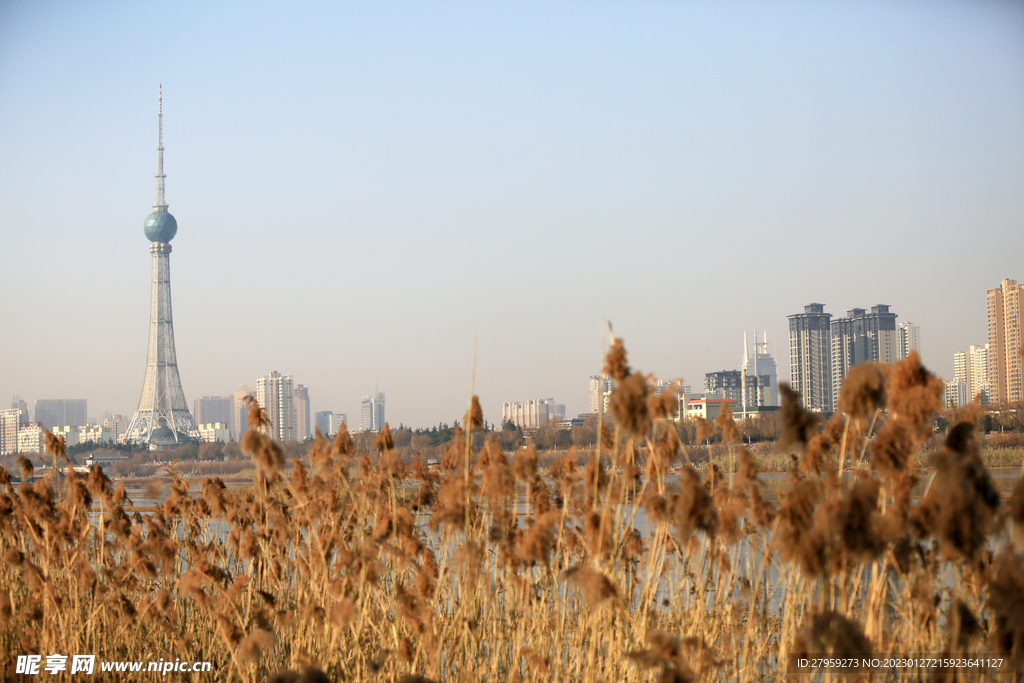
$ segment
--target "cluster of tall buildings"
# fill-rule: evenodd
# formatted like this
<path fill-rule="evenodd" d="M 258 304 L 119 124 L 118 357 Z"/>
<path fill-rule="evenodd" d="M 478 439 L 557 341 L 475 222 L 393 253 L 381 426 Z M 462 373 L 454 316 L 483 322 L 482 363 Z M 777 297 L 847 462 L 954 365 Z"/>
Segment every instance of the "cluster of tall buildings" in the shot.
<path fill-rule="evenodd" d="M 257 379 L 255 384 L 238 384 L 234 396 L 204 397 L 195 400 L 196 421 L 200 424 L 200 431 L 204 431 L 204 425 L 212 426 L 223 422 L 230 430 L 229 439 L 240 439 L 247 428 L 248 412 L 246 397 L 253 396 L 259 406 L 265 410 L 270 423 L 267 432 L 272 438 L 282 441 L 302 441 L 314 435 L 314 428 L 319 428 L 324 435 L 335 434 L 343 423 L 347 425 L 347 416 L 327 410 L 311 414 L 309 389 L 301 384 L 295 384 L 293 376 L 274 371 Z M 383 393 L 377 393 L 372 396 L 363 396 L 363 424 L 359 427 L 364 430 L 378 431 L 384 424 L 385 397 Z"/>
<path fill-rule="evenodd" d="M 1021 335 L 1022 313 L 1021 308 L 1024 289 L 1024 284 L 1018 284 L 1015 280 L 1003 279 L 999 287 L 987 290 L 988 343 L 983 347 L 971 345 L 967 351 L 954 353 L 954 379 L 946 383 L 946 402 L 951 407 L 960 407 L 979 397 L 982 404 L 1024 402 L 1024 382 L 1022 378 L 1022 369 L 1024 362 L 1021 357 L 1022 339 Z"/>
<path fill-rule="evenodd" d="M 878 304 L 869 310 L 858 308 L 850 309 L 845 317 L 832 319 L 832 314 L 825 312 L 823 304 L 811 303 L 804 307 L 804 312 L 788 316 L 790 336 L 791 386 L 800 393 L 803 405 L 810 410 L 829 413 L 835 411 L 842 382 L 851 367 L 866 361 L 889 363 L 905 358 L 912 350 L 920 351 L 921 335 L 919 327 L 908 322 L 897 323 L 897 315 L 889 310 L 889 305 Z"/>
<path fill-rule="evenodd" d="M 712 401 L 722 399 L 733 405 L 734 409 L 746 410 L 778 405 L 777 365 L 774 358 L 768 351 L 767 332 L 762 341 L 758 341 L 756 330 L 752 347 L 744 332 L 744 348 L 740 369 L 713 372 L 705 374 L 704 387 L 704 394 L 687 400 L 680 408 L 680 414 L 690 414 L 686 404 L 698 400 Z M 682 395 L 689 396 L 688 388 Z"/>
<path fill-rule="evenodd" d="M 0 456 L 15 453 L 38 453 L 44 450 L 43 439 L 46 430 L 63 437 L 68 446 L 91 442 L 117 441 L 123 439 L 128 423 L 124 416 L 108 413 L 101 418 L 89 419 L 86 399 L 40 399 L 35 401 L 33 413 L 34 419 L 30 418 L 27 402 L 15 395 L 8 409 L 0 410 Z"/>

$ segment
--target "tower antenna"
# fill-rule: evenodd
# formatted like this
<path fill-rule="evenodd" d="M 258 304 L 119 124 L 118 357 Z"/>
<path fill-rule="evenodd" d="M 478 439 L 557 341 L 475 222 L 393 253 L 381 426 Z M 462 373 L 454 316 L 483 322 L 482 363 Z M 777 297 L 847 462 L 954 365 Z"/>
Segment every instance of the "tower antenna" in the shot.
<path fill-rule="evenodd" d="M 159 87 L 158 112 L 158 165 L 156 177 L 156 202 L 153 206 L 154 210 L 167 210 L 167 205 L 165 199 L 165 176 L 163 166 L 163 155 L 164 149 L 162 137 L 162 83 Z"/>

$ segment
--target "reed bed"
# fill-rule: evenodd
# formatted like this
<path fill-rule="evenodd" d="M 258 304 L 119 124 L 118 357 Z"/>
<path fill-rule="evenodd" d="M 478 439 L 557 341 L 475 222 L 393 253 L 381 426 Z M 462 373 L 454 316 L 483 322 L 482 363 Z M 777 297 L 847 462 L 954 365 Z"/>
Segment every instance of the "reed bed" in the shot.
<path fill-rule="evenodd" d="M 721 432 L 735 477 L 727 477 L 715 461 L 696 471 L 669 422 L 676 403 L 670 392 L 655 397 L 649 377 L 629 368 L 622 340 L 616 340 L 604 368 L 618 383 L 597 450 L 581 466 L 572 450 L 545 468 L 530 446 L 509 457 L 492 440 L 475 450 L 469 437 L 484 424 L 476 397 L 437 472 L 397 457 L 386 425 L 370 452 L 357 452 L 344 429 L 331 444 L 318 437 L 307 466 L 285 463 L 280 447 L 258 431 L 267 420 L 254 401 L 242 446 L 257 472 L 252 487 L 229 490 L 217 477 L 205 480 L 198 496 L 172 471 L 171 489 L 154 513 L 129 515 L 127 493 L 95 468 L 87 475 L 14 486 L 0 469 L 0 666 L 9 681 L 17 654 L 84 653 L 108 660 L 211 660 L 214 671 L 189 676 L 206 681 L 742 681 L 784 678 L 790 654 L 1001 653 L 1010 669 L 1024 674 L 1023 482 L 1005 502 L 995 493 L 980 454 L 970 414 L 963 417 L 931 460 L 937 474 L 922 497 L 910 495 L 920 475 L 912 457 L 928 438 L 943 386 L 913 355 L 897 364 L 856 366 L 844 386 L 839 415 L 825 425 L 800 407 L 796 393 L 784 387 L 782 448 L 790 449 L 787 485 L 775 503 L 765 497 L 754 456 L 735 442 L 740 434 L 728 411 L 703 429 Z M 889 680 L 967 680 L 954 671 L 890 673 Z M 866 465 L 856 477 L 840 477 L 845 460 Z M 47 452 L 60 463 L 64 444 L 50 437 Z M 665 479 L 680 461 L 678 477 Z"/>

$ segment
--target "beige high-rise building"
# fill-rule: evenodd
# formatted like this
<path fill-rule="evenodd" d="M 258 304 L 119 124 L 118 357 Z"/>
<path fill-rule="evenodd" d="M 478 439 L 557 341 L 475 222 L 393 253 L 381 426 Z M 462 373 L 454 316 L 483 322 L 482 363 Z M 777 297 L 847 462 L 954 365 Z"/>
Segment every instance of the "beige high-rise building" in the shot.
<path fill-rule="evenodd" d="M 245 402 L 247 397 L 255 394 L 255 384 L 237 384 L 234 396 L 234 403 L 231 423 L 234 438 L 239 441 L 247 428 L 248 411 Z"/>
<path fill-rule="evenodd" d="M 590 412 L 596 414 L 603 410 L 606 412 L 608 398 L 613 388 L 613 383 L 610 377 L 595 375 L 589 377 Z"/>
<path fill-rule="evenodd" d="M 988 326 L 988 370 L 988 378 L 991 389 L 993 402 L 1000 403 L 1021 402 L 1024 398 L 1024 385 L 1022 385 L 1022 366 L 1024 362 L 1019 354 L 1022 347 L 1021 327 L 1022 321 L 1021 309 L 1024 287 L 1013 280 L 1003 279 L 1000 287 L 987 290 Z"/>
<path fill-rule="evenodd" d="M 296 414 L 296 418 L 297 440 L 302 441 L 312 436 L 311 425 L 310 402 L 308 388 L 300 384 L 294 390 L 294 402 Z"/>
<path fill-rule="evenodd" d="M 961 380 L 967 383 L 971 402 L 979 395 L 981 404 L 987 404 L 990 400 L 991 392 L 988 374 L 988 346 L 980 347 L 971 344 L 968 352 L 958 352 L 954 354 L 954 380 Z"/>
<path fill-rule="evenodd" d="M 915 350 L 921 353 L 920 326 L 914 325 L 910 322 L 904 322 L 897 325 L 898 343 L 898 355 L 897 359 L 904 359 L 908 357 L 910 352 Z"/>
<path fill-rule="evenodd" d="M 21 411 L 17 407 L 15 408 L 0 410 L 0 455 L 7 455 L 17 452 L 18 446 L 18 435 L 20 424 Z"/>

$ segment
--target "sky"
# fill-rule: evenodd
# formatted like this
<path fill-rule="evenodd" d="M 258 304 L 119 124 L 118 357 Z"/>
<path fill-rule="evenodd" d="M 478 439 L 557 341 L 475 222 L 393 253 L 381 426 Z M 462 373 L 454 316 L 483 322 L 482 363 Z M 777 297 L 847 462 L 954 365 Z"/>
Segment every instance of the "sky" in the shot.
<path fill-rule="evenodd" d="M 1006 278 L 1024 281 L 1024 5 L 1013 2 L 918 0 L 822 2 L 389 2 L 385 3 L 65 2 L 0 0 L 0 399 L 87 398 L 91 415 L 135 413 L 145 374 L 151 259 L 142 227 L 154 201 L 158 86 L 163 84 L 166 200 L 179 225 L 170 261 L 177 360 L 186 397 L 225 395 L 275 369 L 309 388 L 312 409 L 345 413 L 357 423 L 361 395 L 385 392 L 389 423 L 423 427 L 462 418 L 472 385 L 490 422 L 499 422 L 502 402 L 553 396 L 572 415 L 589 410 L 588 377 L 600 371 L 603 319 L 625 342 L 633 368 L 702 387 L 705 372 L 739 368 L 745 331 L 767 333 L 783 381 L 789 373 L 787 316 L 817 301 L 835 316 L 881 303 L 921 328 L 923 361 L 938 374 L 951 378 L 953 353 L 987 341 L 985 292 Z"/>

